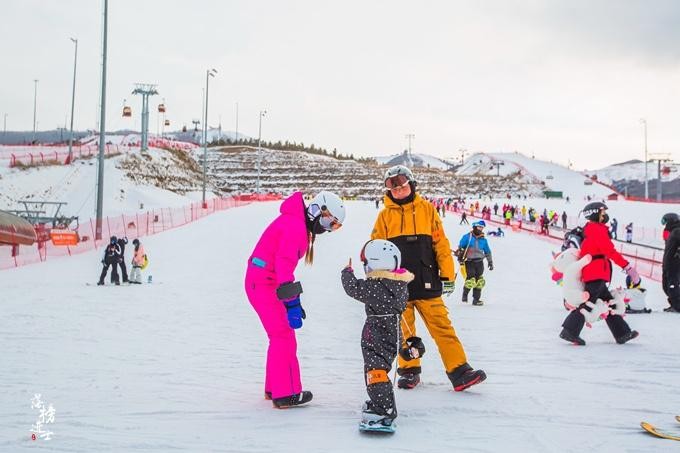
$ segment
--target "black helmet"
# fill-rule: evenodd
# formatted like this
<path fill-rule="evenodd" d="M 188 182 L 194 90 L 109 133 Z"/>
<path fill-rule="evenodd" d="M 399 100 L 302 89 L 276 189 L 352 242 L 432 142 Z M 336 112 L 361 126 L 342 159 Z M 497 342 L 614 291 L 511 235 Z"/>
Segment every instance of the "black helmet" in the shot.
<path fill-rule="evenodd" d="M 117 243 L 117 237 L 115 236 L 111 236 L 110 241 L 111 244 L 113 244 Z"/>
<path fill-rule="evenodd" d="M 134 246 L 138 246 L 140 242 L 139 239 L 134 239 L 132 243 L 133 243 Z"/>
<path fill-rule="evenodd" d="M 582 213 L 585 219 L 596 222 L 600 222 L 601 220 L 600 215 L 602 210 L 607 210 L 608 208 L 604 203 L 600 202 L 590 202 L 583 208 Z M 606 223 L 605 219 L 602 223 Z M 608 221 L 608 216 L 605 215 L 607 219 Z"/>
<path fill-rule="evenodd" d="M 661 224 L 664 225 L 668 225 L 676 223 L 680 221 L 680 217 L 675 213 L 668 213 L 664 214 L 661 220 Z"/>

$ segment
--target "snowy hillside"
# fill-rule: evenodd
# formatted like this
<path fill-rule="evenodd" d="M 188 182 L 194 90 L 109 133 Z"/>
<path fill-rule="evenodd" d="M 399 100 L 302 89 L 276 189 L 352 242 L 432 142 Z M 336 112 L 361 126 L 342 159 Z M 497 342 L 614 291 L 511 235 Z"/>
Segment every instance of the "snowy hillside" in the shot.
<path fill-rule="evenodd" d="M 182 151 L 152 149 L 143 155 L 133 151 L 105 159 L 104 180 L 104 215 L 129 214 L 139 210 L 187 205 L 196 199 L 195 193 L 201 189 L 202 174 L 199 170 L 197 164 Z M 77 159 L 72 165 L 57 165 L 24 169 L 0 166 L 0 210 L 18 209 L 20 200 L 60 201 L 69 203 L 62 210 L 62 214 L 81 216 L 81 220 L 86 220 L 95 215 L 97 168 L 97 159 Z"/>
<path fill-rule="evenodd" d="M 295 190 L 303 190 L 311 193 L 323 189 L 334 190 L 343 196 L 373 199 L 383 196 L 383 177 L 386 167 L 369 163 L 337 159 L 327 156 L 294 151 L 263 149 L 261 155 L 261 174 L 260 179 L 262 190 L 266 192 L 289 193 Z M 474 175 L 455 178 L 453 172 L 432 168 L 416 167 L 414 173 L 420 188 L 427 195 L 445 197 L 496 195 L 511 193 L 531 194 L 540 192 L 538 185 L 514 177 L 496 178 Z M 257 182 L 257 148 L 245 146 L 230 146 L 218 148 L 210 148 L 208 155 L 208 172 L 216 181 L 216 187 L 225 194 L 248 192 L 255 190 Z M 201 150 L 195 150 L 196 159 L 202 160 Z"/>
<path fill-rule="evenodd" d="M 645 175 L 645 164 L 641 161 L 632 161 L 608 166 L 600 169 L 587 172 L 587 174 L 596 176 L 598 180 L 610 184 L 622 180 L 631 180 L 644 181 Z M 672 163 L 662 163 L 662 181 L 670 181 L 680 177 L 680 165 Z M 647 164 L 648 180 L 656 180 L 658 175 L 658 168 L 656 162 L 651 162 Z"/>
<path fill-rule="evenodd" d="M 405 151 L 404 153 L 385 156 L 374 157 L 379 164 L 388 166 L 402 164 L 411 168 L 420 167 L 430 168 L 444 170 L 450 170 L 454 165 L 446 160 L 444 160 L 426 154 L 414 153 L 409 155 Z"/>
<path fill-rule="evenodd" d="M 297 336 L 304 387 L 314 392 L 314 400 L 305 408 L 275 411 L 263 397 L 263 367 L 267 341 L 258 319 L 246 299 L 242 285 L 246 261 L 260 233 L 277 212 L 279 203 L 265 203 L 221 212 L 185 227 L 142 239 L 152 262 L 144 275 L 153 275 L 153 284 L 125 287 L 85 285 L 96 280 L 100 270 L 98 251 L 1 272 L 3 284 L 3 327 L 0 332 L 3 350 L 0 380 L 3 384 L 0 418 L 0 451 L 17 452 L 45 449 L 57 452 L 125 451 L 272 452 L 472 451 L 491 452 L 674 451 L 675 444 L 643 434 L 638 424 L 643 419 L 677 432 L 678 405 L 674 396 L 680 367 L 676 359 L 677 315 L 657 312 L 625 318 L 642 336 L 623 346 L 615 344 L 603 322 L 583 331 L 587 347 L 575 347 L 557 338 L 565 314 L 559 288 L 550 279 L 547 267 L 553 246 L 523 233 L 490 240 L 497 269 L 486 274 L 485 307 L 461 304 L 461 280 L 447 304 L 471 364 L 488 372 L 487 382 L 461 393 L 453 393 L 435 346 L 421 323 L 418 327 L 427 349 L 423 362 L 422 384 L 414 390 L 396 390 L 398 431 L 393 437 L 366 437 L 356 432 L 361 403 L 366 399 L 359 342 L 365 316 L 362 305 L 344 295 L 338 275 L 350 256 L 358 263 L 358 254 L 375 220 L 376 211 L 371 203 L 349 202 L 347 220 L 340 232 L 318 237 L 314 267 L 300 266 L 296 275 L 306 287 L 302 300 L 308 315 Z M 38 415 L 30 403 L 36 393 L 56 410 L 51 440 L 30 441 L 30 431 Z M 449 238 L 454 242 L 467 231 L 453 215 L 443 219 Z M 657 311 L 665 305 L 659 284 L 648 283 L 648 304 Z M 622 283 L 622 274 L 615 272 L 615 284 Z"/>
<path fill-rule="evenodd" d="M 469 157 L 464 164 L 457 170 L 457 174 L 463 175 L 476 174 L 497 175 L 495 174 L 507 175 L 520 171 L 522 175 L 529 177 L 534 181 L 543 185 L 545 190 L 561 191 L 565 197 L 569 195 L 570 199 L 580 200 L 588 196 L 596 198 L 602 198 L 612 193 L 611 189 L 593 183 L 581 173 L 557 164 L 530 158 L 519 153 L 480 153 Z"/>

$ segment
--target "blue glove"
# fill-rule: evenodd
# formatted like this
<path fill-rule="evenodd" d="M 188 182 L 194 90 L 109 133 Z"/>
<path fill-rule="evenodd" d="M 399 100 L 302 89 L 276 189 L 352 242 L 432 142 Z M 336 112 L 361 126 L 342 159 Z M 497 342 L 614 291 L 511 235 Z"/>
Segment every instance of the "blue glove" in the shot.
<path fill-rule="evenodd" d="M 285 307 L 286 307 L 287 313 L 288 322 L 291 328 L 298 329 L 302 327 L 302 320 L 306 318 L 306 314 L 304 310 L 301 305 L 300 298 L 299 296 L 294 299 L 283 302 Z"/>

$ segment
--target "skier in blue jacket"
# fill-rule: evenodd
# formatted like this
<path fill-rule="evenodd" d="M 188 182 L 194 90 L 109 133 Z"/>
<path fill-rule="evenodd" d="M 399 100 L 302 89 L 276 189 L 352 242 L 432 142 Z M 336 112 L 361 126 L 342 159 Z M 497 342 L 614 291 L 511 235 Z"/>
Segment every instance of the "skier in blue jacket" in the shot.
<path fill-rule="evenodd" d="M 484 268 L 483 259 L 487 258 L 488 268 L 490 271 L 494 269 L 492 255 L 488 243 L 483 231 L 486 225 L 483 219 L 472 223 L 472 230 L 461 237 L 458 247 L 455 253 L 460 263 L 465 266 L 465 281 L 462 299 L 463 302 L 467 302 L 470 290 L 473 290 L 473 305 L 484 305 L 480 299 L 481 295 L 481 291 L 485 284 L 485 280 L 483 276 Z"/>

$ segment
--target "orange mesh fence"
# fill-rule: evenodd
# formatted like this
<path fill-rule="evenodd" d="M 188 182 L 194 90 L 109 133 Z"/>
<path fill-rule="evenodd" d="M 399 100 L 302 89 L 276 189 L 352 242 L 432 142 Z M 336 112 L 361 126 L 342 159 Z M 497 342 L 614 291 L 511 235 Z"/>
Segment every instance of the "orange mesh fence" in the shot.
<path fill-rule="evenodd" d="M 278 200 L 282 197 L 277 194 L 268 194 L 264 195 L 247 195 L 212 199 L 207 201 L 207 206 L 203 209 L 201 201 L 183 207 L 155 209 L 141 213 L 105 217 L 102 221 L 101 230 L 101 240 L 96 240 L 96 219 L 91 219 L 87 222 L 81 223 L 77 231 L 80 240 L 76 246 L 55 246 L 49 238 L 49 232 L 44 233 L 37 227 L 39 240 L 34 246 L 22 246 L 0 245 L 0 270 L 41 262 L 53 257 L 68 256 L 96 250 L 107 245 L 110 236 L 137 238 L 151 235 L 186 225 L 216 212 L 246 205 L 253 202 Z"/>
<path fill-rule="evenodd" d="M 649 245 L 630 243 L 614 241 L 616 248 L 638 271 L 641 275 L 656 281 L 660 281 L 662 276 L 662 270 L 663 250 Z M 490 213 L 484 217 L 485 221 L 502 227 L 509 228 L 514 232 L 528 232 L 535 238 L 556 244 L 561 244 L 564 240 L 565 231 L 560 228 L 550 227 L 547 234 L 541 233 L 541 229 L 538 221 L 533 223 L 529 222 L 519 222 L 513 219 L 509 227 L 501 216 L 493 215 L 500 220 L 492 219 Z M 474 218 L 481 218 L 481 216 L 473 215 L 467 210 L 468 216 Z M 451 206 L 448 210 L 452 212 L 457 212 Z"/>

